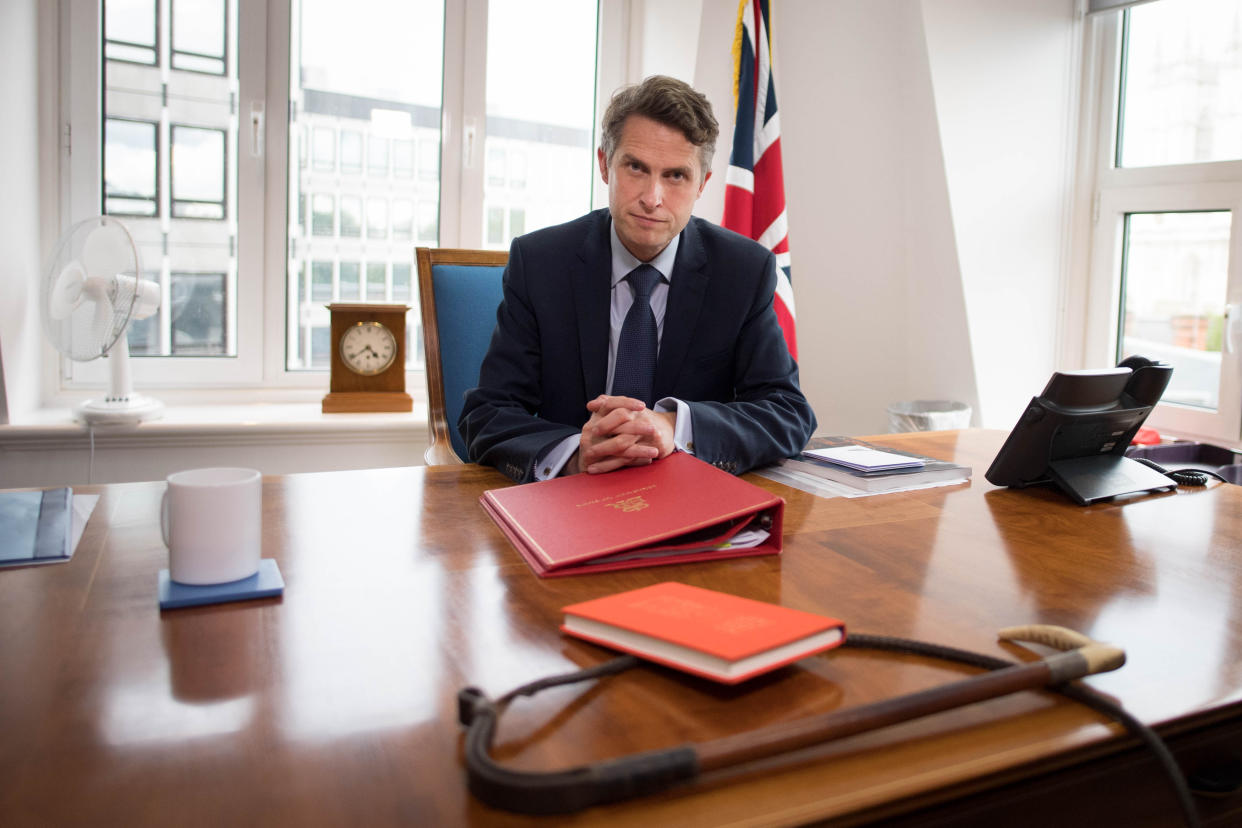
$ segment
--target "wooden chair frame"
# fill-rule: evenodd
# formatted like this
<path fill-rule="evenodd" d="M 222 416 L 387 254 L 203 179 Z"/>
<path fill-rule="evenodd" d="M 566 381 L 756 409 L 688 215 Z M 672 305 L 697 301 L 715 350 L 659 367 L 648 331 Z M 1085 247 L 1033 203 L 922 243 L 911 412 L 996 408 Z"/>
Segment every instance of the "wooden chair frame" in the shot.
<path fill-rule="evenodd" d="M 446 249 L 419 247 L 416 252 L 429 409 L 428 423 L 430 444 L 424 456 L 425 462 L 429 465 L 462 464 L 468 459 L 458 457 L 453 448 L 449 429 L 456 426 L 448 423 L 444 387 L 444 380 L 432 274 L 433 266 L 443 264 L 472 266 L 506 266 L 508 257 L 508 251 L 461 249 Z"/>

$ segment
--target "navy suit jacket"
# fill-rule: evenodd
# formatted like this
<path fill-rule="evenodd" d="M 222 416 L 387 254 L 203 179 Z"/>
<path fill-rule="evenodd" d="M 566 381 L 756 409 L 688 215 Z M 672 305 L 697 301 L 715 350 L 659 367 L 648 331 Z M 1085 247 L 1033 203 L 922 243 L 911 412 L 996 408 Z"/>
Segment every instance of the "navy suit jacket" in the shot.
<path fill-rule="evenodd" d="M 526 234 L 513 241 L 503 281 L 503 298 L 477 387 L 467 392 L 458 425 L 473 461 L 494 466 L 518 482 L 532 481 L 536 457 L 559 441 L 579 431 L 590 415 L 585 404 L 606 391 L 611 279 L 611 220 L 605 208 L 568 223 Z M 773 307 L 776 272 L 775 256 L 756 242 L 693 216 L 681 235 L 672 275 L 654 383 L 654 399 L 673 396 L 690 404 L 695 456 L 735 474 L 800 453 L 815 428 L 816 419 L 798 385 L 797 366 L 789 353 Z"/>

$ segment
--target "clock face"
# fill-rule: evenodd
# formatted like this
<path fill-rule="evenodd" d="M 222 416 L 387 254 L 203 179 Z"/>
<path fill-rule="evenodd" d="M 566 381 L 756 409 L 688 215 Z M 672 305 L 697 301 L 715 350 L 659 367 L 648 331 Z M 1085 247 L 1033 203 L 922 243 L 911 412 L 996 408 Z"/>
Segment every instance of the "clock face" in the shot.
<path fill-rule="evenodd" d="M 355 373 L 366 376 L 376 375 L 388 369 L 396 358 L 397 344 L 392 331 L 380 322 L 368 321 L 357 323 L 346 330 L 340 341 L 340 353 L 345 366 Z"/>

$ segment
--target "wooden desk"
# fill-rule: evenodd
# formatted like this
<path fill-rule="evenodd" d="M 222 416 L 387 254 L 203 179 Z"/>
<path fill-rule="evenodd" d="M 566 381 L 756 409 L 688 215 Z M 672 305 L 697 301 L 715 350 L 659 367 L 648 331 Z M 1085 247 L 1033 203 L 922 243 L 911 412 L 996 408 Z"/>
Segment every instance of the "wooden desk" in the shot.
<path fill-rule="evenodd" d="M 264 484 L 265 556 L 277 558 L 288 585 L 283 599 L 159 613 L 155 597 L 157 571 L 167 564 L 156 517 L 163 483 L 108 485 L 72 562 L 0 573 L 0 822 L 8 826 L 57 824 L 534 825 L 720 826 L 904 820 L 921 826 L 947 814 L 955 824 L 1076 824 L 1066 799 L 1084 801 L 1083 825 L 1168 825 L 1178 819 L 1171 796 L 1146 755 L 1096 714 L 1047 693 L 1025 693 L 833 744 L 800 765 L 563 817 L 538 819 L 489 810 L 465 791 L 454 694 L 470 683 L 495 696 L 531 679 L 602 661 L 611 653 L 558 633 L 561 605 L 670 578 L 842 617 L 853 630 L 921 638 L 1013 659 L 993 634 L 1012 623 L 1057 622 L 1125 646 L 1130 663 L 1090 682 L 1171 737 L 1188 765 L 1238 752 L 1242 678 L 1242 487 L 1221 485 L 1082 509 L 1053 492 L 998 491 L 982 478 L 1004 434 L 969 431 L 884 437 L 883 442 L 969 463 L 976 472 L 970 485 L 856 499 L 820 499 L 753 477 L 788 498 L 784 555 L 550 580 L 536 579 L 475 502 L 482 490 L 505 484 L 496 472 L 471 465 L 268 477 Z M 549 691 L 512 708 L 502 723 L 497 754 L 519 768 L 546 769 L 692 740 L 703 740 L 924 688 L 963 675 L 956 667 L 859 651 L 813 657 L 742 687 L 726 688 L 655 667 L 643 667 L 598 683 Z M 1211 803 L 1222 825 L 1242 812 L 1229 800 Z"/>

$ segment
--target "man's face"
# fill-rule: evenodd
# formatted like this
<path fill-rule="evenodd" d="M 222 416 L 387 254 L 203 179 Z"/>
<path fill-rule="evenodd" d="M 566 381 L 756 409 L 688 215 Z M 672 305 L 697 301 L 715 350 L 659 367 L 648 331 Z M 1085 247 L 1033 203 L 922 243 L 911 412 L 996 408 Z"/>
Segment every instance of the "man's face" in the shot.
<path fill-rule="evenodd" d="M 640 115 L 630 115 L 622 127 L 621 136 L 610 163 L 606 160 L 602 147 L 598 152 L 598 161 L 602 178 L 609 188 L 609 207 L 618 237 L 627 249 L 641 261 L 651 261 L 688 223 L 694 205 L 711 173 L 703 174 L 700 168 L 699 148 L 690 143 L 680 131 Z"/>

